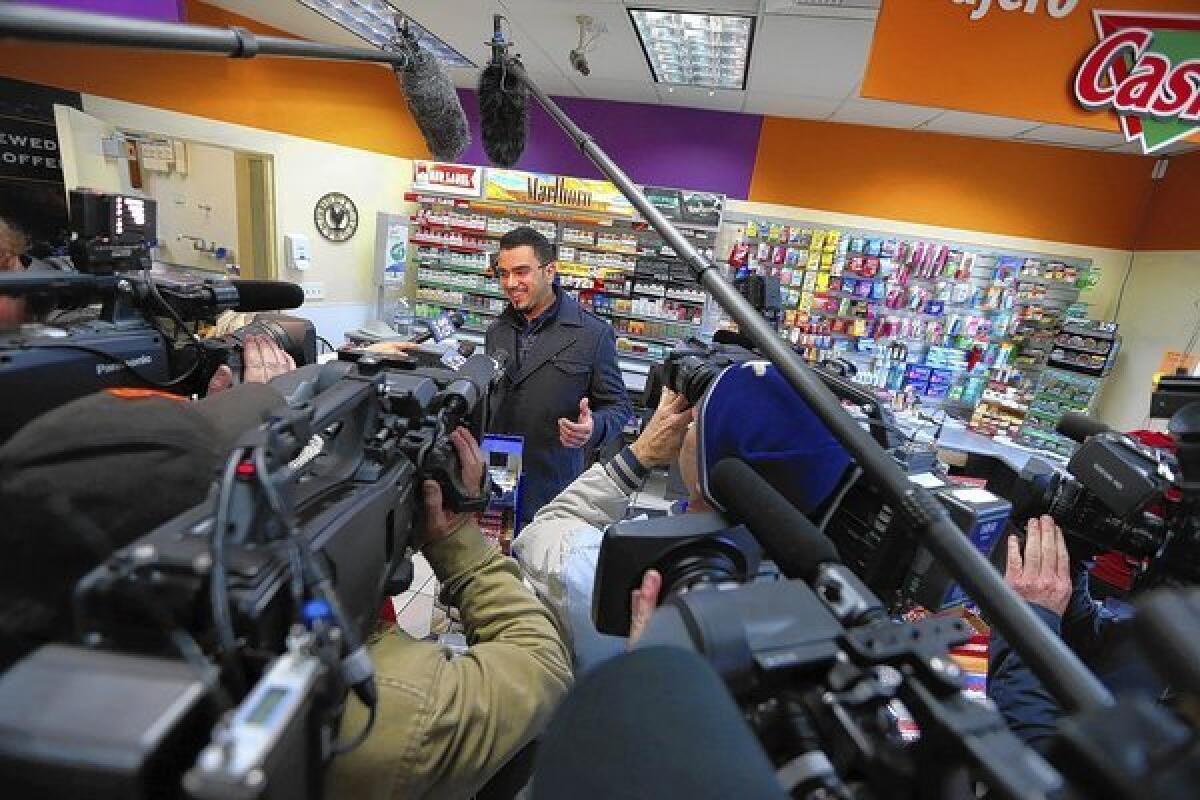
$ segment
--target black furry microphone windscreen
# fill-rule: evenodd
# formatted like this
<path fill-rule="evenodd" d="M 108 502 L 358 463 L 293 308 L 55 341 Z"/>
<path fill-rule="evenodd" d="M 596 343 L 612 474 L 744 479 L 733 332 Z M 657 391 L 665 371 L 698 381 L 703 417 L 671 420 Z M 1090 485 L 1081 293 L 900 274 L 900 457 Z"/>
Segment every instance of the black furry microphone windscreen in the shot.
<path fill-rule="evenodd" d="M 396 69 L 405 92 L 409 108 L 433 157 L 441 161 L 457 161 L 471 143 L 466 117 L 452 81 L 435 55 L 423 47 L 411 36 L 401 40 L 413 57 L 407 69 Z"/>
<path fill-rule="evenodd" d="M 479 83 L 479 97 L 482 145 L 491 163 L 501 167 L 512 167 L 519 161 L 525 147 L 528 125 L 528 90 L 518 76 L 505 64 L 492 63 L 483 70 Z"/>

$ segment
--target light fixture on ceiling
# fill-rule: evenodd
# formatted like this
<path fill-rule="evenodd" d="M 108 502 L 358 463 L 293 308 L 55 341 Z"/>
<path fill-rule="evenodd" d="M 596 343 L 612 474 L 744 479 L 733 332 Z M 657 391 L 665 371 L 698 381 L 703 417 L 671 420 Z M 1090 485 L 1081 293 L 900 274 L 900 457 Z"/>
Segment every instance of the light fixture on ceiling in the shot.
<path fill-rule="evenodd" d="M 323 16 L 370 43 L 382 48 L 388 45 L 396 34 L 396 14 L 404 15 L 410 29 L 424 48 L 434 54 L 442 64 L 453 67 L 475 67 L 476 65 L 451 46 L 430 32 L 402 11 L 384 0 L 298 0 L 301 4 Z"/>
<path fill-rule="evenodd" d="M 655 9 L 630 8 L 629 13 L 656 82 L 724 89 L 744 90 L 753 39 L 755 20 L 753 16 L 701 13 Z"/>

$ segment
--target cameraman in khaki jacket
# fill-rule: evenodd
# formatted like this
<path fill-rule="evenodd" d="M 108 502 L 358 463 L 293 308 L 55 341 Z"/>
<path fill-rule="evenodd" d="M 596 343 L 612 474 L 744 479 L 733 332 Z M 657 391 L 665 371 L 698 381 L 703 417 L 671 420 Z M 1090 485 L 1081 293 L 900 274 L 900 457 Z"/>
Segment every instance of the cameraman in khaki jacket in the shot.
<path fill-rule="evenodd" d="M 402 632 L 389 632 L 371 648 L 380 694 L 377 723 L 363 746 L 334 762 L 329 783 L 330 797 L 362 800 L 428 797 L 469 797 L 542 730 L 571 683 L 570 659 L 550 613 L 522 582 L 520 568 L 485 540 L 473 516 L 445 511 L 439 485 L 431 480 L 423 485 L 425 512 L 422 549 L 441 585 L 441 600 L 459 608 L 471 646 L 466 655 L 453 659 L 437 644 L 415 641 Z M 460 428 L 451 437 L 462 464 L 465 485 L 479 485 L 485 466 L 479 447 L 470 434 Z M 343 738 L 362 727 L 365 711 L 352 701 L 342 728 Z"/>

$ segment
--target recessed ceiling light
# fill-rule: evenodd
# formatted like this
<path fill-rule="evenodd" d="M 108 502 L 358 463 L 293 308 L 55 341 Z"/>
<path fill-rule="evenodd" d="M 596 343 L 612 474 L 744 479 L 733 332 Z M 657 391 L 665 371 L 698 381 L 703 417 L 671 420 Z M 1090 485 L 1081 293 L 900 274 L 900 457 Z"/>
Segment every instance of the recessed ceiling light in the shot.
<path fill-rule="evenodd" d="M 477 66 L 448 44 L 430 32 L 406 14 L 384 0 L 298 0 L 302 4 L 377 47 L 384 48 L 395 35 L 395 15 L 403 14 L 420 44 L 435 55 L 443 65 L 457 67 L 472 67 Z"/>
<path fill-rule="evenodd" d="M 656 82 L 726 89 L 744 90 L 753 37 L 755 20 L 753 16 L 700 13 L 654 9 L 630 8 L 629 13 Z"/>

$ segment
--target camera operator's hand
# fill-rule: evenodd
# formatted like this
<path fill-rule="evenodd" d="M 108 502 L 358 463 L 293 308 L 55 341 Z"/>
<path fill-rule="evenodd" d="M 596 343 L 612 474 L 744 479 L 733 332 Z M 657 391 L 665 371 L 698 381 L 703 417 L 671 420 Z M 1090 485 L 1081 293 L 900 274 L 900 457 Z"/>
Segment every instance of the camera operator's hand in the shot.
<path fill-rule="evenodd" d="M 243 373 L 242 382 L 247 383 L 267 383 L 272 379 L 295 369 L 295 363 L 292 357 L 276 343 L 274 339 L 267 335 L 253 334 L 246 337 L 243 343 Z M 208 395 L 230 388 L 235 382 L 232 370 L 228 365 L 222 365 L 214 371 L 208 386 Z"/>
<path fill-rule="evenodd" d="M 434 480 L 423 481 L 424 514 L 420 540 L 422 546 L 446 537 L 453 533 L 469 518 L 470 514 L 452 512 L 444 508 L 441 486 Z M 461 467 L 461 474 L 465 487 L 481 488 L 485 467 L 483 455 L 473 436 L 464 428 L 460 427 L 451 433 L 449 438 L 457 454 Z"/>
<path fill-rule="evenodd" d="M 638 438 L 630 447 L 634 455 L 643 466 L 649 467 L 669 465 L 677 458 L 689 425 L 693 420 L 694 416 L 685 396 L 663 387 L 658 407 Z"/>
<path fill-rule="evenodd" d="M 643 576 L 641 586 L 631 592 L 631 616 L 628 646 L 631 649 L 641 637 L 651 616 L 658 606 L 658 600 L 662 585 L 662 575 L 657 571 L 652 569 L 646 571 Z"/>
<path fill-rule="evenodd" d="M 22 297 L 0 295 L 0 331 L 19 328 L 25 320 L 25 305 Z M 23 266 L 17 253 L 9 253 L 0 241 L 0 272 L 17 271 L 22 270 Z"/>
<path fill-rule="evenodd" d="M 1017 536 L 1009 536 L 1005 577 L 1010 586 L 1027 602 L 1038 605 L 1060 616 L 1065 612 L 1072 592 L 1070 560 L 1062 532 L 1051 516 L 1044 516 L 1028 520 L 1023 558 Z"/>

